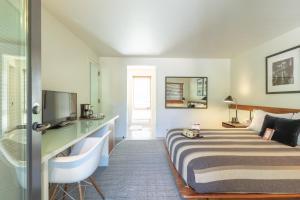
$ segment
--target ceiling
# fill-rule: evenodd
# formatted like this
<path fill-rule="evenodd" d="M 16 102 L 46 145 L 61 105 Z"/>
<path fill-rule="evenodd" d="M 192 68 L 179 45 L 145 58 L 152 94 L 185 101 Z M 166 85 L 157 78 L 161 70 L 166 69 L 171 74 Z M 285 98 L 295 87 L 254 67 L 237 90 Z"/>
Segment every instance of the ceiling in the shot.
<path fill-rule="evenodd" d="M 165 57 L 230 58 L 237 54 L 300 26 L 300 0 L 295 0 L 44 0 L 42 5 L 65 24 L 101 56 L 142 56 Z"/>

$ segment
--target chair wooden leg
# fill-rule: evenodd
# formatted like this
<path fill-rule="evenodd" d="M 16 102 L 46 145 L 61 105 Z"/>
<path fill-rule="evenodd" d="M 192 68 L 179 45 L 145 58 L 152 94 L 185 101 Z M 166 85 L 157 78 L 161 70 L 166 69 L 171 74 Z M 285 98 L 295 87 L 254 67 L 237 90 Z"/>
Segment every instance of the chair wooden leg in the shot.
<path fill-rule="evenodd" d="M 67 195 L 66 193 L 67 193 L 68 188 L 68 184 L 64 184 L 64 191 L 63 196 L 63 200 L 65 200 L 65 199 Z"/>
<path fill-rule="evenodd" d="M 89 177 L 89 179 L 94 187 L 98 193 L 102 198 L 104 200 L 105 198 L 99 187 L 96 183 L 94 179 L 91 177 Z"/>
<path fill-rule="evenodd" d="M 83 200 L 83 196 L 82 189 L 79 181 L 78 186 L 78 188 L 80 200 Z"/>
<path fill-rule="evenodd" d="M 51 195 L 50 200 L 54 200 L 56 196 L 58 189 L 58 185 L 57 183 Z"/>

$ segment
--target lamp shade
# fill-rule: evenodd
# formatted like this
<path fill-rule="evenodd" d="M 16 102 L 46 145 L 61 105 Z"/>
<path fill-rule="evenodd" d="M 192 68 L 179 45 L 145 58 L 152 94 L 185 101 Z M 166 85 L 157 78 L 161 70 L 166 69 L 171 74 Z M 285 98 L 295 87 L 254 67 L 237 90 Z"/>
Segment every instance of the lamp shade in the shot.
<path fill-rule="evenodd" d="M 233 97 L 230 95 L 224 99 L 224 102 L 227 103 L 234 103 Z"/>

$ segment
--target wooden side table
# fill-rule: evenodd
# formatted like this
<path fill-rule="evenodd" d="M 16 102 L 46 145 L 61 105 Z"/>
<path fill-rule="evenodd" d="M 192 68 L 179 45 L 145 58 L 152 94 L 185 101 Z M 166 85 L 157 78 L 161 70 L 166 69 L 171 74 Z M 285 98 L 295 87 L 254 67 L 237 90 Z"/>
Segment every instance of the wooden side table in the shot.
<path fill-rule="evenodd" d="M 238 123 L 226 122 L 222 122 L 222 126 L 226 128 L 246 128 L 249 126 L 247 125 L 242 123 Z"/>

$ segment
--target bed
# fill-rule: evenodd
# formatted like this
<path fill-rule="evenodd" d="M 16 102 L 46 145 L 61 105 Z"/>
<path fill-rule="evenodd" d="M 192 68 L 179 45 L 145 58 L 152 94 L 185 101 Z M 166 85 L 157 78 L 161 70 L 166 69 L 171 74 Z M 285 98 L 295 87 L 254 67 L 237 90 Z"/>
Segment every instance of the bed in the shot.
<path fill-rule="evenodd" d="M 257 132 L 249 129 L 211 129 L 201 130 L 201 134 L 204 138 L 193 139 L 189 139 L 181 135 L 183 129 L 171 129 L 166 136 L 166 148 L 169 154 L 170 165 L 176 180 L 177 185 L 182 196 L 189 199 L 202 198 L 212 199 L 215 198 L 252 198 L 256 199 L 261 198 L 283 198 L 287 199 L 294 198 L 300 199 L 300 147 L 290 147 L 274 141 L 267 141 L 258 136 Z"/>

